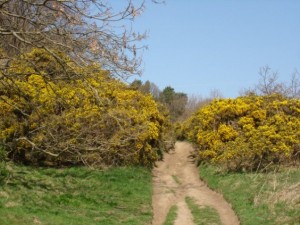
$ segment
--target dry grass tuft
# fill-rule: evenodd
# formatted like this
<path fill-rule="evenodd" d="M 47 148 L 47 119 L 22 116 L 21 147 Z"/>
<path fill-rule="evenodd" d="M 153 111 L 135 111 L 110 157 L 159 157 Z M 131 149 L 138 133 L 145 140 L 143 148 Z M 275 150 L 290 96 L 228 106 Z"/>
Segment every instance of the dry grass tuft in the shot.
<path fill-rule="evenodd" d="M 298 183 L 297 183 L 288 187 L 287 187 L 279 192 L 274 194 L 272 197 L 271 195 L 270 202 L 278 203 L 276 202 L 285 202 L 289 204 L 294 205 L 300 204 L 300 182 Z"/>

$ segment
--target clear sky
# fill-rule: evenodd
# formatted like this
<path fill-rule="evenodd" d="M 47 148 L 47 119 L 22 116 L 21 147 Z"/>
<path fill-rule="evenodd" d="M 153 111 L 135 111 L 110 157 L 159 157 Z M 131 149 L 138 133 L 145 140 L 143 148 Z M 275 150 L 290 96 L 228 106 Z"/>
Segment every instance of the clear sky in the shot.
<path fill-rule="evenodd" d="M 300 0 L 175 0 L 166 0 L 166 4 L 155 4 L 148 2 L 144 14 L 136 19 L 133 25 L 134 30 L 147 31 L 149 35 L 146 42 L 149 48 L 143 54 L 144 62 L 144 74 L 141 79 L 152 81 L 162 89 L 166 86 L 172 86 L 176 91 L 207 97 L 213 89 L 217 89 L 226 97 L 237 97 L 241 89 L 251 87 L 259 81 L 258 71 L 260 67 L 267 65 L 277 72 L 282 80 L 288 80 L 296 68 L 300 71 Z"/>

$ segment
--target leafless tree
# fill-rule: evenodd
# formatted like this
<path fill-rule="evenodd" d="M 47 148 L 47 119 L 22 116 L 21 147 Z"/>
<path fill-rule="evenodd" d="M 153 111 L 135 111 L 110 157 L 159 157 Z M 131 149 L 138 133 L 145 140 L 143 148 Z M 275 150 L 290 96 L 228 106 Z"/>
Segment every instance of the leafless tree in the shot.
<path fill-rule="evenodd" d="M 121 10 L 114 9 L 108 1 L 96 0 L 0 0 L 0 69 L 4 70 L 9 64 L 10 59 L 33 48 L 41 48 L 51 53 L 58 61 L 62 60 L 56 51 L 65 53 L 76 61 L 79 65 L 85 65 L 92 62 L 100 62 L 103 68 L 113 72 L 113 74 L 122 78 L 126 78 L 131 75 L 140 73 L 140 66 L 141 58 L 138 52 L 144 46 L 137 46 L 138 42 L 145 38 L 145 34 L 136 33 L 127 25 L 143 12 L 144 8 L 144 1 L 140 0 L 130 0 L 119 3 Z"/>
<path fill-rule="evenodd" d="M 300 98 L 300 75 L 298 71 L 296 69 L 294 73 L 293 73 L 289 82 L 280 82 L 278 79 L 278 73 L 273 71 L 272 70 L 269 66 L 265 66 L 265 67 L 260 68 L 259 72 L 260 78 L 259 82 L 255 87 L 255 88 L 246 89 L 242 91 L 242 95 L 253 94 L 260 95 L 264 95 L 279 94 L 286 97 L 291 98 Z"/>
<path fill-rule="evenodd" d="M 155 99 L 159 99 L 160 92 L 161 92 L 159 88 L 155 83 L 151 82 L 150 83 L 150 92 L 154 98 Z"/>
<path fill-rule="evenodd" d="M 283 93 L 287 90 L 284 83 L 278 82 L 278 73 L 271 70 L 272 69 L 268 66 L 263 66 L 265 67 L 261 67 L 259 71 L 260 79 L 260 80 L 256 88 L 258 91 L 258 92 L 263 94 L 264 95 L 268 95 L 276 93 L 285 95 L 287 93 Z"/>
<path fill-rule="evenodd" d="M 188 96 L 188 100 L 186 106 L 185 105 L 185 110 L 184 112 L 179 119 L 179 121 L 184 121 L 189 118 L 198 110 L 206 105 L 207 105 L 213 100 L 217 98 L 220 98 L 220 92 L 217 93 L 219 93 L 216 98 L 212 96 L 207 98 L 201 97 L 203 96 L 192 95 Z"/>
<path fill-rule="evenodd" d="M 210 97 L 208 98 L 213 99 L 219 99 L 223 98 L 223 95 L 220 90 L 216 89 L 212 89 L 210 92 Z"/>
<path fill-rule="evenodd" d="M 295 98 L 300 98 L 300 74 L 296 69 L 295 72 L 294 72 L 290 81 L 290 83 L 288 87 L 288 92 L 290 97 Z"/>

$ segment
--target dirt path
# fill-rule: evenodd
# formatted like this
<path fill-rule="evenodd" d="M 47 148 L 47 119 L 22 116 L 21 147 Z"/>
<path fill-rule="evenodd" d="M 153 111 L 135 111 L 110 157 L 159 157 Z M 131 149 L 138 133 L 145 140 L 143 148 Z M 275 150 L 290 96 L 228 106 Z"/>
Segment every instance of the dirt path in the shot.
<path fill-rule="evenodd" d="M 189 157 L 190 153 L 193 149 L 190 144 L 183 142 L 177 142 L 175 146 L 175 151 L 165 155 L 164 161 L 158 162 L 156 167 L 153 172 L 154 177 L 153 180 L 154 184 L 153 195 L 153 208 L 154 212 L 153 225 L 162 225 L 166 218 L 168 211 L 173 205 L 177 205 L 178 209 L 178 215 L 175 224 L 178 225 L 185 225 L 194 224 L 193 221 L 192 216 L 185 202 L 185 196 L 193 197 L 200 206 L 210 206 L 216 209 L 219 215 L 223 225 L 238 225 L 239 223 L 238 219 L 228 203 L 223 198 L 221 195 L 209 189 L 199 178 L 198 170 Z"/>

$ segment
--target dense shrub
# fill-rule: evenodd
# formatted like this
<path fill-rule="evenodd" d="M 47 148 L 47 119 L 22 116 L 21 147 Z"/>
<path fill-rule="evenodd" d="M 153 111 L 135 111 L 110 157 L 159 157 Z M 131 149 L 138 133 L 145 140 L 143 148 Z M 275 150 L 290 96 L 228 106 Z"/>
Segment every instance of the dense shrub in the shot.
<path fill-rule="evenodd" d="M 6 152 L 4 147 L 0 145 L 0 183 L 5 179 L 8 174 L 8 172 L 6 166 L 6 160 L 7 160 L 6 156 Z"/>
<path fill-rule="evenodd" d="M 300 100 L 296 99 L 288 99 L 279 95 L 261 96 L 250 95 L 245 97 L 241 97 L 234 99 L 227 99 L 215 100 L 209 105 L 202 108 L 198 111 L 187 121 L 182 126 L 182 135 L 186 138 L 195 143 L 197 147 L 197 157 L 202 160 L 224 165 L 230 170 L 245 170 L 262 169 L 271 164 L 287 163 L 293 160 L 299 160 L 300 148 Z"/>
<path fill-rule="evenodd" d="M 151 166 L 155 160 L 159 159 L 164 146 L 164 133 L 169 125 L 166 117 L 159 112 L 157 104 L 150 95 L 144 95 L 137 91 L 131 90 L 123 83 L 110 77 L 108 73 L 96 65 L 91 65 L 84 68 L 78 66 L 65 56 L 63 62 L 57 60 L 52 56 L 41 50 L 35 50 L 15 60 L 14 60 L 0 83 L 0 117 L 4 119 L 0 120 L 0 140 L 7 150 L 11 159 L 27 163 L 55 165 L 75 164 L 102 165 L 116 165 L 139 164 Z M 64 68 L 57 63 L 68 63 L 68 71 L 60 71 Z"/>

